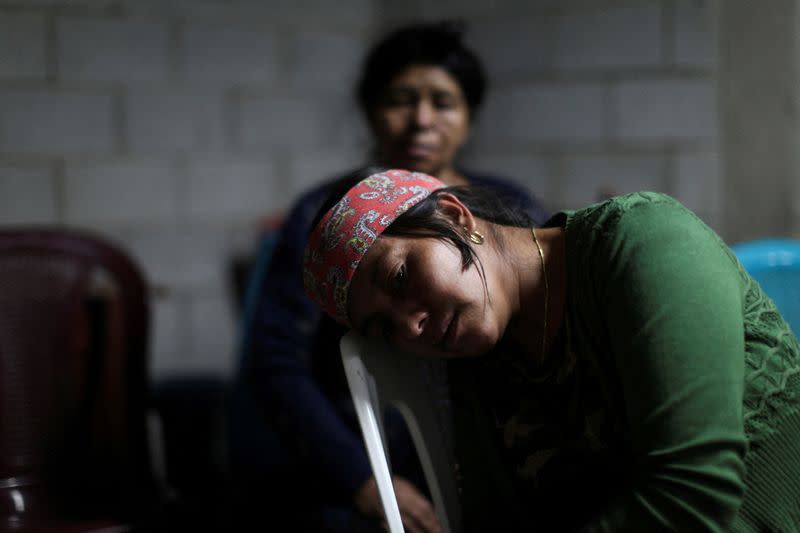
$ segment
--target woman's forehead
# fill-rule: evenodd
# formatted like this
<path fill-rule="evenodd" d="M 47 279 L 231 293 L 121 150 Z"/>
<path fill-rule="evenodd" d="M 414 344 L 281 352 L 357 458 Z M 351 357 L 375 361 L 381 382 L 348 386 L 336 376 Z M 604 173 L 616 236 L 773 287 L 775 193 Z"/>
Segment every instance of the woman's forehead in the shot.
<path fill-rule="evenodd" d="M 362 270 L 371 270 L 379 267 L 381 263 L 389 260 L 393 257 L 397 255 L 404 246 L 403 242 L 407 238 L 380 235 L 370 247 L 362 258 L 355 275 L 357 277 Z"/>
<path fill-rule="evenodd" d="M 436 65 L 412 64 L 399 71 L 390 81 L 388 86 L 412 84 L 419 84 L 432 85 L 442 89 L 446 89 L 460 94 L 463 92 L 461 86 L 453 75 L 446 68 Z"/>
<path fill-rule="evenodd" d="M 402 253 L 403 243 L 406 239 L 401 237 L 393 237 L 381 235 L 370 247 L 362 258 L 351 281 L 350 288 L 350 297 L 358 291 L 365 290 L 373 290 L 375 286 L 379 281 L 380 274 L 393 259 Z"/>
<path fill-rule="evenodd" d="M 386 240 L 382 235 L 372 244 L 360 261 L 349 286 L 348 293 L 348 307 L 347 312 L 352 325 L 358 328 L 363 320 L 364 309 L 370 299 L 374 298 L 380 279 L 381 265 L 388 261 L 388 256 L 391 252 L 391 246 L 386 244 Z"/>

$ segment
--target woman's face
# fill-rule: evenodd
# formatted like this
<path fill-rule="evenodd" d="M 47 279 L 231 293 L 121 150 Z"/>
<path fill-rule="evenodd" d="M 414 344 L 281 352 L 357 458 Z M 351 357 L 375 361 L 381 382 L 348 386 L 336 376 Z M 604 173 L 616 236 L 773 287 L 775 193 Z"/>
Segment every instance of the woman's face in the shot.
<path fill-rule="evenodd" d="M 480 355 L 490 350 L 502 336 L 502 316 L 487 297 L 483 281 L 475 264 L 463 271 L 460 253 L 451 245 L 433 238 L 414 238 L 382 236 L 372 245 L 363 258 L 351 282 L 348 303 L 351 322 L 356 330 L 368 337 L 384 338 L 392 344 L 418 355 L 434 357 L 451 357 Z"/>
<path fill-rule="evenodd" d="M 438 175 L 452 166 L 456 153 L 466 140 L 469 128 L 469 110 L 460 85 L 446 70 L 440 67 L 424 65 L 412 65 L 399 73 L 389 84 L 373 109 L 369 113 L 370 124 L 377 140 L 383 164 Z"/>

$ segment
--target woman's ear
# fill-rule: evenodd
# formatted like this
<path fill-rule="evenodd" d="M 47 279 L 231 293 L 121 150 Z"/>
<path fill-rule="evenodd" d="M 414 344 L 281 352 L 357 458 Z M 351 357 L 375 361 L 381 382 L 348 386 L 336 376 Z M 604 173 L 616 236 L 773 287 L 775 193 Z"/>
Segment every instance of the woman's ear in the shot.
<path fill-rule="evenodd" d="M 476 223 L 475 219 L 471 212 L 456 196 L 451 193 L 443 192 L 437 196 L 437 207 L 440 214 L 446 219 L 456 226 L 465 228 L 469 232 L 474 231 Z"/>

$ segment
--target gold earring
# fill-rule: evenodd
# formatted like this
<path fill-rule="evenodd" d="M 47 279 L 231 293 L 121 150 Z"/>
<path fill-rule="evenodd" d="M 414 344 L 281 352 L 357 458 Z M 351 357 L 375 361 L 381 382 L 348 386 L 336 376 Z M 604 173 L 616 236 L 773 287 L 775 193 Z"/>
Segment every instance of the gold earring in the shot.
<path fill-rule="evenodd" d="M 485 239 L 483 235 L 479 232 L 477 230 L 473 230 L 469 235 L 469 238 L 471 242 L 477 245 L 480 245 L 484 243 Z"/>

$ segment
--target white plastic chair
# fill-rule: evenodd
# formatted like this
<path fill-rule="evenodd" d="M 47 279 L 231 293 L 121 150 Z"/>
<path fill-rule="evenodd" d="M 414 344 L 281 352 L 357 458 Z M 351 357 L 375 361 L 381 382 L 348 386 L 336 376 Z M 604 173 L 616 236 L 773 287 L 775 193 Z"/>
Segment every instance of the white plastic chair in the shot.
<path fill-rule="evenodd" d="M 390 532 L 403 533 L 401 518 L 394 492 L 382 419 L 384 408 L 389 404 L 394 405 L 405 418 L 423 468 L 438 519 L 445 533 L 457 533 L 462 531 L 458 487 L 438 412 L 441 408 L 429 381 L 424 378 L 423 360 L 390 348 L 384 343 L 364 338 L 351 331 L 343 337 L 340 346 L 346 375 L 370 461 L 377 484 Z"/>

